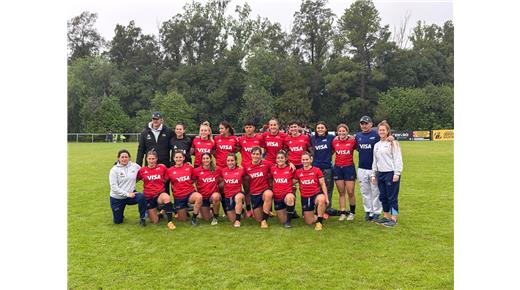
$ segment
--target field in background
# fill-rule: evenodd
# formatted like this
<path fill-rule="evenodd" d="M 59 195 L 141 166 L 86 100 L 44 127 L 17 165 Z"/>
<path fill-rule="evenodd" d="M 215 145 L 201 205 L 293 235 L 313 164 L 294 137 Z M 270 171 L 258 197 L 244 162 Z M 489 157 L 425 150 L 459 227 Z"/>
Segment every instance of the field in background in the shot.
<path fill-rule="evenodd" d="M 120 148 L 128 148 L 134 159 L 138 143 L 72 143 L 68 145 L 68 288 L 79 289 L 108 288 L 140 289 L 155 288 L 221 288 L 334 289 L 357 288 L 386 289 L 403 288 L 444 289 L 454 287 L 453 204 L 454 191 L 453 154 L 453 141 L 438 142 L 401 142 L 404 164 L 399 200 L 400 214 L 398 227 L 388 229 L 363 221 L 362 200 L 356 183 L 357 215 L 353 222 L 339 222 L 335 216 L 325 221 L 323 232 L 315 232 L 313 228 L 303 224 L 301 219 L 294 220 L 292 229 L 280 227 L 275 219 L 269 219 L 270 227 L 263 231 L 256 222 L 246 218 L 241 228 L 236 229 L 221 218 L 218 226 L 212 226 L 203 222 L 193 229 L 188 222 L 178 222 L 176 231 L 169 232 L 164 221 L 157 225 L 148 224 L 144 229 L 138 226 L 137 206 L 126 207 L 124 225 L 113 225 L 109 201 L 108 173 Z M 334 192 L 333 207 L 338 208 L 337 191 Z"/>

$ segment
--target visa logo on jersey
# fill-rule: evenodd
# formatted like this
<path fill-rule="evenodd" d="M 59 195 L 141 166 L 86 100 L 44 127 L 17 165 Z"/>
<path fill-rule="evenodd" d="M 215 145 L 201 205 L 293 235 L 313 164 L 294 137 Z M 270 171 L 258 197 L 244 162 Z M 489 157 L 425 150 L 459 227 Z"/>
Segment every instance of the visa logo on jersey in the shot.
<path fill-rule="evenodd" d="M 253 178 L 263 177 L 263 175 L 264 177 L 263 172 L 258 172 L 250 174 L 250 177 Z"/>
<path fill-rule="evenodd" d="M 182 176 L 177 178 L 176 177 L 177 181 L 181 182 L 190 180 L 190 176 Z"/>
<path fill-rule="evenodd" d="M 279 143 L 278 142 L 268 141 L 267 143 L 266 141 L 266 146 L 273 147 L 278 147 L 279 145 Z"/>
<path fill-rule="evenodd" d="M 230 184 L 237 184 L 239 183 L 238 179 L 225 179 L 225 181 L 224 179 L 225 183 Z"/>
<path fill-rule="evenodd" d="M 210 153 L 211 151 L 210 149 L 206 148 L 197 148 L 197 151 L 200 153 Z"/>
<path fill-rule="evenodd" d="M 335 153 L 341 155 L 346 155 L 351 154 L 351 151 L 349 150 L 339 150 Z"/>
<path fill-rule="evenodd" d="M 359 144 L 360 148 L 363 149 L 370 149 L 372 148 L 371 145 L 372 144 Z"/>
<path fill-rule="evenodd" d="M 301 146 L 297 146 L 295 147 L 291 147 L 289 148 L 291 152 L 296 152 L 303 151 L 303 147 Z"/>
<path fill-rule="evenodd" d="M 203 178 L 202 180 L 204 183 L 215 182 L 215 177 L 212 177 L 208 178 Z"/>
<path fill-rule="evenodd" d="M 315 149 L 318 150 L 323 150 L 328 148 L 327 144 L 321 144 L 323 145 L 319 145 L 315 146 Z"/>
<path fill-rule="evenodd" d="M 155 175 L 151 175 L 147 176 L 147 179 L 151 181 L 152 180 L 159 180 L 161 177 L 161 175 L 157 175 L 159 174 Z"/>
<path fill-rule="evenodd" d="M 219 148 L 222 150 L 231 150 L 229 151 L 233 150 L 231 145 L 219 145 Z"/>
<path fill-rule="evenodd" d="M 274 179 L 275 183 L 288 183 L 288 182 L 287 178 L 276 178 Z"/>
<path fill-rule="evenodd" d="M 247 152 L 251 152 L 252 151 L 252 147 L 248 148 L 249 147 L 243 147 L 244 151 Z"/>
<path fill-rule="evenodd" d="M 315 182 L 312 178 L 311 180 L 303 180 L 300 182 L 304 185 L 308 185 L 315 184 Z"/>

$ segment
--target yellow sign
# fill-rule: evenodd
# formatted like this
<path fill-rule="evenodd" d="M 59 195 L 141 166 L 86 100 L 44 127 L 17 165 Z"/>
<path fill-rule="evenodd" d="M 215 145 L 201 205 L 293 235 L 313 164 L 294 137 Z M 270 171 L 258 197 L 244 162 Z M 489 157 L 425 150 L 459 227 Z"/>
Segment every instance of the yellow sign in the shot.
<path fill-rule="evenodd" d="M 430 138 L 430 131 L 413 131 L 413 137 L 416 138 Z"/>
<path fill-rule="evenodd" d="M 450 140 L 454 140 L 454 130 L 433 130 L 433 141 L 439 141 Z"/>

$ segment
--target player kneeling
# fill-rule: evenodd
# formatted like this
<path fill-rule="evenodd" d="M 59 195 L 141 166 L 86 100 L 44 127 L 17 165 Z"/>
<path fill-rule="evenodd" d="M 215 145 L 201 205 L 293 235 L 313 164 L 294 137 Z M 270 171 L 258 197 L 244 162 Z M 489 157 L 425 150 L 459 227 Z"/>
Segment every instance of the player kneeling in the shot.
<path fill-rule="evenodd" d="M 142 167 L 139 171 L 137 176 L 137 180 L 143 180 L 143 190 L 146 201 L 147 214 L 152 223 L 159 223 L 159 218 L 157 212 L 158 205 L 164 205 L 164 210 L 166 211 L 168 222 L 167 226 L 171 230 L 175 229 L 175 226 L 172 220 L 172 215 L 173 209 L 170 197 L 165 191 L 164 184 L 167 177 L 167 168 L 162 164 L 157 164 L 158 157 L 156 151 L 152 149 L 146 155 L 147 166 Z"/>
<path fill-rule="evenodd" d="M 169 178 L 174 198 L 174 203 L 177 214 L 177 219 L 184 222 L 187 218 L 187 212 L 188 204 L 194 204 L 191 222 L 192 225 L 197 225 L 197 219 L 202 203 L 202 195 L 198 192 L 195 191 L 192 178 L 193 168 L 190 163 L 184 163 L 184 153 L 180 150 L 174 151 L 174 159 L 175 165 L 169 168 L 167 172 Z"/>
<path fill-rule="evenodd" d="M 256 146 L 251 149 L 251 162 L 243 169 L 249 182 L 250 187 L 251 201 L 253 209 L 254 217 L 260 224 L 261 228 L 268 228 L 267 220 L 270 216 L 270 212 L 272 204 L 273 193 L 269 188 L 269 170 L 273 165 L 272 163 L 261 158 L 262 152 L 260 147 Z"/>
<path fill-rule="evenodd" d="M 229 220 L 233 223 L 234 227 L 240 227 L 241 225 L 240 219 L 243 208 L 243 204 L 245 196 L 242 190 L 242 178 L 244 174 L 243 168 L 237 167 L 236 156 L 234 153 L 228 153 L 226 159 L 226 167 L 221 170 L 219 174 L 224 183 L 224 197 L 223 204 Z"/>
<path fill-rule="evenodd" d="M 218 179 L 220 170 L 216 168 L 212 160 L 212 155 L 209 153 L 202 153 L 201 166 L 194 169 L 192 177 L 196 182 L 198 192 L 202 195 L 201 217 L 206 221 L 212 220 L 210 225 L 217 225 L 218 223 L 219 209 L 221 200 L 221 196 L 218 190 Z"/>
<path fill-rule="evenodd" d="M 323 215 L 327 205 L 329 203 L 327 194 L 327 190 L 322 171 L 318 168 L 311 165 L 312 161 L 312 155 L 308 152 L 306 152 L 301 156 L 303 168 L 297 169 L 295 173 L 295 177 L 298 181 L 300 190 L 302 208 L 304 215 L 304 222 L 310 225 L 315 222 L 315 230 L 322 230 Z M 317 217 L 315 214 L 315 209 L 316 207 Z"/>
<path fill-rule="evenodd" d="M 295 204 L 295 196 L 293 193 L 293 182 L 295 170 L 289 166 L 287 152 L 281 149 L 277 154 L 276 159 L 276 165 L 271 167 L 270 171 L 273 181 L 273 192 L 276 214 L 280 222 L 287 228 L 291 228 L 291 218 L 294 214 Z"/>

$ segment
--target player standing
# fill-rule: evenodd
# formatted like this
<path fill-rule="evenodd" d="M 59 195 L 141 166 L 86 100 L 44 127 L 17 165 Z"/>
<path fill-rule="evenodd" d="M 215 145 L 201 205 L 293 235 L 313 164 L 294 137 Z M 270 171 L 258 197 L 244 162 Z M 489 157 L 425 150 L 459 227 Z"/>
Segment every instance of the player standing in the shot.
<path fill-rule="evenodd" d="M 200 166 L 201 162 L 201 158 L 203 153 L 213 153 L 215 145 L 215 143 L 211 135 L 211 129 L 208 122 L 203 122 L 199 128 L 199 135 L 194 138 L 192 144 L 191 150 L 191 154 L 195 154 L 194 167 Z"/>
<path fill-rule="evenodd" d="M 334 178 L 339 194 L 340 216 L 339 221 L 347 220 L 352 221 L 355 216 L 355 211 L 356 203 L 354 189 L 355 191 L 355 186 L 356 172 L 353 160 L 353 153 L 356 148 L 356 140 L 348 138 L 349 130 L 347 124 L 339 124 L 337 127 L 338 138 L 333 139 L 333 150 L 336 155 L 335 162 L 333 170 L 334 174 Z M 346 211 L 346 201 L 345 194 L 348 193 L 350 208 L 349 212 Z"/>
<path fill-rule="evenodd" d="M 375 144 L 374 149 L 371 182 L 378 185 L 380 193 L 379 197 L 383 207 L 384 217 L 375 223 L 388 227 L 393 227 L 397 224 L 398 206 L 398 196 L 403 165 L 402 156 L 399 143 L 396 140 L 392 141 L 387 140 L 390 134 L 390 125 L 385 121 L 378 123 L 378 133 L 380 138 L 379 142 Z"/>
<path fill-rule="evenodd" d="M 288 158 L 291 163 L 298 169 L 303 167 L 301 159 L 302 154 L 310 149 L 312 149 L 309 136 L 301 133 L 301 129 L 299 123 L 296 121 L 292 121 L 289 125 L 289 131 L 290 135 L 287 136 L 284 141 L 284 145 L 288 150 Z"/>

